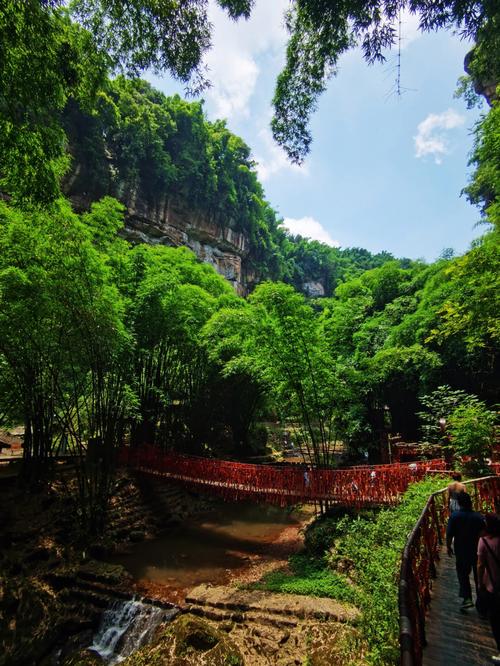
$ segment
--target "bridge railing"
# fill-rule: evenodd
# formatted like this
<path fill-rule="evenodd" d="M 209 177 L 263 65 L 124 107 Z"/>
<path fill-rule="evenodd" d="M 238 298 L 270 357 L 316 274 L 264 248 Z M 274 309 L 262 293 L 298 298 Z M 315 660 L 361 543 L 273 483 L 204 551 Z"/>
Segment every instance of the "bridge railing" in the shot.
<path fill-rule="evenodd" d="M 430 496 L 420 517 L 409 536 L 403 554 L 400 572 L 399 593 L 400 639 L 400 666 L 421 666 L 423 651 L 425 644 L 425 617 L 431 598 L 432 579 L 436 577 L 436 564 L 439 558 L 439 551 L 444 539 L 448 515 L 448 491 L 444 489 Z M 500 476 L 490 476 L 484 478 L 467 481 L 475 510 L 482 512 L 498 511 L 500 500 Z"/>
<path fill-rule="evenodd" d="M 163 452 L 155 447 L 143 447 L 136 449 L 125 447 L 120 451 L 119 462 L 137 469 L 182 482 L 184 486 L 200 491 L 205 491 L 228 500 L 234 500 L 250 498 L 282 505 L 326 500 L 357 507 L 395 503 L 411 482 L 422 479 L 429 471 L 438 469 L 445 470 L 444 460 L 425 461 L 408 464 L 400 464 L 369 466 L 341 469 L 330 469 L 260 465 L 182 455 L 174 452 Z"/>

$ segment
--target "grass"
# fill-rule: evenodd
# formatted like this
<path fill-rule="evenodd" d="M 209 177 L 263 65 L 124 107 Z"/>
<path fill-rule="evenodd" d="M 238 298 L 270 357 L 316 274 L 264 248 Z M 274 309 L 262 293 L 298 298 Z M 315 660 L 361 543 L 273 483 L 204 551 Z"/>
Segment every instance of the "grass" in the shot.
<path fill-rule="evenodd" d="M 271 572 L 265 575 L 262 580 L 249 586 L 252 589 L 258 589 L 270 591 L 311 596 L 327 597 L 355 604 L 359 597 L 347 577 L 329 568 L 324 558 L 318 558 L 305 553 L 300 553 L 289 558 L 288 570 L 280 570 Z"/>
<path fill-rule="evenodd" d="M 251 586 L 255 589 L 332 598 L 344 602 L 354 603 L 362 612 L 360 630 L 368 645 L 366 663 L 378 666 L 387 666 L 399 663 L 399 647 L 398 580 L 401 555 L 409 533 L 418 519 L 430 494 L 446 485 L 446 479 L 433 477 L 410 486 L 398 506 L 376 512 L 364 512 L 357 516 L 347 515 L 321 519 L 311 526 L 306 537 L 307 550 L 290 558 L 288 569 L 276 571 L 265 575 L 261 581 Z"/>

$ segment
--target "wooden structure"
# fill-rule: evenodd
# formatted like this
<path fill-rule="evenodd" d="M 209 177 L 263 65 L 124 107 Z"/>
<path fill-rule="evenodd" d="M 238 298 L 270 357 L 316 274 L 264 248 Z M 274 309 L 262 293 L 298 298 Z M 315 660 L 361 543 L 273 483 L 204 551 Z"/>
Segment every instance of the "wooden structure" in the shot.
<path fill-rule="evenodd" d="M 440 589 L 434 587 L 433 582 L 437 575 L 448 516 L 448 493 L 445 489 L 431 495 L 418 521 L 409 537 L 404 551 L 401 565 L 399 590 L 401 666 L 421 666 L 423 662 L 423 649 L 427 642 L 426 621 L 426 614 L 431 601 L 431 590 L 435 592 Z M 475 510 L 483 512 L 500 510 L 500 476 L 491 476 L 466 482 L 468 490 L 472 497 Z M 452 589 L 456 591 L 456 582 Z"/>

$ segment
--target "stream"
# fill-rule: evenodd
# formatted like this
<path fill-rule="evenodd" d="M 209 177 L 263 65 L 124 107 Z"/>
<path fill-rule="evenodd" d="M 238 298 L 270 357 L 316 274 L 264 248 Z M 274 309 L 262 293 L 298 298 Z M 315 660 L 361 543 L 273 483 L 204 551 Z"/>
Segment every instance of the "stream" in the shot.
<path fill-rule="evenodd" d="M 261 563 L 285 559 L 298 548 L 298 531 L 307 516 L 297 511 L 291 512 L 286 508 L 248 503 L 227 503 L 219 502 L 210 512 L 199 518 L 187 520 L 164 537 L 129 545 L 124 553 L 113 555 L 109 562 L 122 565 L 138 583 L 142 592 L 161 591 L 161 596 L 171 602 L 182 603 L 187 589 L 202 583 L 226 584 L 243 570 Z"/>
<path fill-rule="evenodd" d="M 108 663 L 112 665 L 122 661 L 151 639 L 156 629 L 161 622 L 167 622 L 177 614 L 177 609 L 166 610 L 160 607 L 144 603 L 138 599 L 116 601 L 111 607 L 104 612 L 97 632 L 89 649 L 97 653 Z"/>
<path fill-rule="evenodd" d="M 110 563 L 122 565 L 132 576 L 138 593 L 175 603 L 183 604 L 187 590 L 201 583 L 226 584 L 247 574 L 257 578 L 263 570 L 285 561 L 288 556 L 300 547 L 299 530 L 308 517 L 307 513 L 272 506 L 249 503 L 229 503 L 217 502 L 212 510 L 197 518 L 188 519 L 163 537 L 127 545 L 124 551 L 107 559 Z M 117 664 L 151 639 L 158 625 L 173 618 L 179 609 L 166 609 L 136 599 L 117 601 L 103 613 L 100 626 L 89 649 L 97 653 L 109 664 Z"/>

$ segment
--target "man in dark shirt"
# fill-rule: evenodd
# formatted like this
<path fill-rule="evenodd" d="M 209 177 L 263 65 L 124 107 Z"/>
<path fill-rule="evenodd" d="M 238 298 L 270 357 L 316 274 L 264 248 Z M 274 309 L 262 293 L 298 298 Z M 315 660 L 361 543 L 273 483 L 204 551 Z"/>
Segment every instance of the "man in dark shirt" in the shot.
<path fill-rule="evenodd" d="M 460 588 L 459 596 L 463 598 L 461 609 L 473 608 L 472 593 L 470 582 L 470 574 L 472 569 L 477 590 L 477 552 L 479 536 L 485 528 L 484 518 L 478 513 L 473 511 L 471 497 L 465 492 L 460 492 L 457 496 L 460 509 L 451 514 L 447 527 L 447 549 L 449 557 L 453 555 L 452 542 L 454 547 L 456 562 L 456 570 Z"/>

